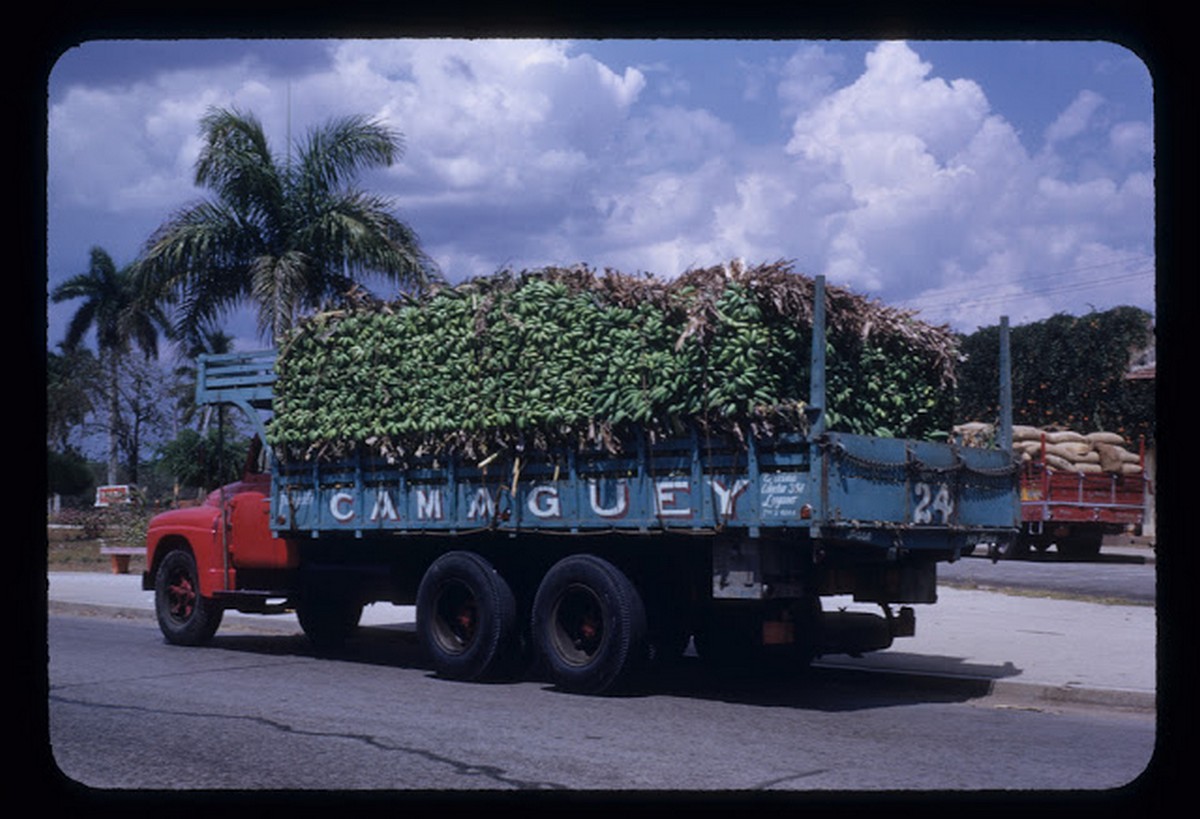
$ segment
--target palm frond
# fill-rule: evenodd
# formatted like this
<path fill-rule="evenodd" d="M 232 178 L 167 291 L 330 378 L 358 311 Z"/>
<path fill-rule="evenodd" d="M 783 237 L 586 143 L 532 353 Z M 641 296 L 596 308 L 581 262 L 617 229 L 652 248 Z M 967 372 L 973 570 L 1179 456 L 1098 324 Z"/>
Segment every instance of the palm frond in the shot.
<path fill-rule="evenodd" d="M 197 161 L 195 178 L 198 185 L 212 189 L 223 203 L 242 214 L 270 214 L 279 212 L 285 197 L 285 184 L 259 121 L 252 115 L 233 110 L 215 108 L 209 111 L 201 122 L 201 131 L 205 144 Z"/>
<path fill-rule="evenodd" d="M 390 166 L 403 153 L 403 140 L 400 134 L 375 121 L 359 116 L 350 116 L 333 120 L 311 131 L 299 155 L 295 185 L 302 191 L 329 193 L 354 178 L 365 169 Z"/>

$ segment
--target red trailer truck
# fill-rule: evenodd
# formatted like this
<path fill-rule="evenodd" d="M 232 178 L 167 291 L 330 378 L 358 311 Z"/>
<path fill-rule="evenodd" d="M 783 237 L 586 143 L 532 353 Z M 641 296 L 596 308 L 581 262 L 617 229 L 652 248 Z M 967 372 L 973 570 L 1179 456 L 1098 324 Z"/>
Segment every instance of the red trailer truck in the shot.
<path fill-rule="evenodd" d="M 1023 465 L 1020 478 L 1021 526 L 1019 534 L 1002 556 L 1027 556 L 1032 550 L 1046 551 L 1052 544 L 1060 555 L 1071 558 L 1085 558 L 1098 556 L 1104 535 L 1121 534 L 1131 530 L 1138 531 L 1144 522 L 1147 481 L 1144 470 L 1144 447 L 1140 450 L 1137 470 L 1079 471 L 1057 468 L 1048 464 L 1046 454 L 1047 444 L 1043 437 L 1041 450 Z"/>

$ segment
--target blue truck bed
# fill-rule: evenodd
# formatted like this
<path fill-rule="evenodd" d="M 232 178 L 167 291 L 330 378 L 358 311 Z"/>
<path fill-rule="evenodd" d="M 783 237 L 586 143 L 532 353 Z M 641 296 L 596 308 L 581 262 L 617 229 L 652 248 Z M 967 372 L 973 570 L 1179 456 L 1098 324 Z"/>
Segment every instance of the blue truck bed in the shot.
<path fill-rule="evenodd" d="M 373 456 L 322 462 L 275 464 L 272 485 L 272 525 L 278 533 L 347 534 L 495 531 L 646 532 L 653 530 L 697 531 L 744 530 L 752 537 L 769 528 L 810 528 L 823 537 L 895 545 L 898 538 L 907 548 L 946 547 L 947 540 L 992 535 L 1015 527 L 1012 457 L 998 450 L 965 449 L 943 444 L 828 433 L 814 440 L 795 434 L 742 443 L 693 437 L 652 444 L 642 442 L 631 452 L 621 456 L 565 450 L 497 460 L 485 465 L 454 458 L 432 458 L 401 469 Z M 813 476 L 814 450 L 820 471 Z"/>

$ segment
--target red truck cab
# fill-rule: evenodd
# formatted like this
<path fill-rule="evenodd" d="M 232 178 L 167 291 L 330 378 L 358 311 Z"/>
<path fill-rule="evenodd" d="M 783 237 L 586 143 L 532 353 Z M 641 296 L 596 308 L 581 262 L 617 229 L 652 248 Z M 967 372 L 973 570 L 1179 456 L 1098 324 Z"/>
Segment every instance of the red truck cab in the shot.
<path fill-rule="evenodd" d="M 295 569 L 299 562 L 294 542 L 272 536 L 269 525 L 270 473 L 261 467 L 262 443 L 254 437 L 241 479 L 210 492 L 200 506 L 169 510 L 154 517 L 149 523 L 146 540 L 146 567 L 141 584 L 144 590 L 155 591 L 172 615 L 163 626 L 165 631 L 177 627 L 185 630 L 182 635 L 174 631 L 166 636 L 190 643 L 193 629 L 200 638 L 210 627 L 208 620 L 219 620 L 222 607 L 214 599 L 224 594 L 234 603 L 237 593 L 248 586 L 240 580 L 249 574 L 255 585 L 262 585 L 263 575 Z M 188 628 L 198 620 L 202 624 Z"/>

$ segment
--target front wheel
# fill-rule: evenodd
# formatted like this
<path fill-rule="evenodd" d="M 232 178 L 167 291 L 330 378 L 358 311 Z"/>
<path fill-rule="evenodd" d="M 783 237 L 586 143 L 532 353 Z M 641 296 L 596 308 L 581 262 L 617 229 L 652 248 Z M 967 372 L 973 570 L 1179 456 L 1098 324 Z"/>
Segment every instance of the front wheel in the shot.
<path fill-rule="evenodd" d="M 201 596 L 198 571 L 194 557 L 188 551 L 177 549 L 167 554 L 163 559 L 155 575 L 155 610 L 160 630 L 170 643 L 180 645 L 200 645 L 206 643 L 215 633 L 221 622 L 223 610 L 211 600 Z"/>
<path fill-rule="evenodd" d="M 646 614 L 641 597 L 629 579 L 611 563 L 593 555 L 575 555 L 560 560 L 545 575 L 535 595 L 532 620 L 533 639 L 552 679 L 560 688 L 579 693 L 599 694 L 615 687 L 629 675 L 646 656 Z"/>

